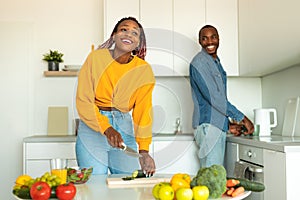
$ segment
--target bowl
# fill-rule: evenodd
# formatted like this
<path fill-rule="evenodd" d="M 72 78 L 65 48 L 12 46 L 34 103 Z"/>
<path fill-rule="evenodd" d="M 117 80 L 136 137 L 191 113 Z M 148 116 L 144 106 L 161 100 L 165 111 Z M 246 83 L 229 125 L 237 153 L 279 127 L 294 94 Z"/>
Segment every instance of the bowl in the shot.
<path fill-rule="evenodd" d="M 87 182 L 88 181 L 92 174 L 93 169 L 92 167 L 88 168 L 83 168 L 81 169 L 77 167 L 73 167 L 71 168 L 67 168 L 67 182 L 70 182 L 76 184 L 83 184 Z"/>

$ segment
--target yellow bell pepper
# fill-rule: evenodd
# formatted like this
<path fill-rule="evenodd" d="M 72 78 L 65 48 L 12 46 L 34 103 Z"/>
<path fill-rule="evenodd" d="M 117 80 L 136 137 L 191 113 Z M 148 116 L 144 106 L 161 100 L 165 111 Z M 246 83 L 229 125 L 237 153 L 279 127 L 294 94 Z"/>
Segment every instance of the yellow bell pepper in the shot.
<path fill-rule="evenodd" d="M 175 192 L 180 188 L 190 188 L 190 186 L 191 178 L 189 174 L 183 173 L 178 173 L 173 175 L 170 181 L 170 183 L 172 187 Z"/>

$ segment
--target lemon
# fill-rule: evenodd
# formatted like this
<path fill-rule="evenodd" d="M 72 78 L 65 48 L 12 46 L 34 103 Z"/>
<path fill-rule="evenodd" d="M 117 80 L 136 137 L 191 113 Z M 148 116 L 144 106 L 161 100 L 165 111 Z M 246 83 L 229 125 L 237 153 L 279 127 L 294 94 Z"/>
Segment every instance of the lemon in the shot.
<path fill-rule="evenodd" d="M 158 192 L 158 196 L 160 200 L 173 200 L 175 195 L 174 192 L 173 187 L 172 189 L 171 185 L 167 184 L 163 184 L 160 188 Z"/>
<path fill-rule="evenodd" d="M 22 175 L 21 175 L 16 179 L 15 183 L 19 185 L 25 185 L 25 183 L 32 179 L 32 177 L 28 175 L 24 174 Z"/>

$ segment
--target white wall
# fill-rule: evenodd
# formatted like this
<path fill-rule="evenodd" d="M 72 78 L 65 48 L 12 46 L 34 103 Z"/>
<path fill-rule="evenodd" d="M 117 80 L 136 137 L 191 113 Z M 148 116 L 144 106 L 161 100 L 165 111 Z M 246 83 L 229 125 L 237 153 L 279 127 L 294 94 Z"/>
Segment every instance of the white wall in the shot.
<path fill-rule="evenodd" d="M 263 107 L 273 108 L 277 108 L 277 118 L 278 124 L 276 128 L 274 128 L 272 134 L 281 134 L 283 123 L 285 108 L 289 98 L 300 96 L 300 88 L 299 90 L 300 82 L 300 65 L 295 66 L 277 73 L 271 74 L 262 78 L 262 103 Z"/>
<path fill-rule="evenodd" d="M 4 0 L 0 0 L 0 66 L 1 72 L 0 76 L 1 106 L 0 121 L 1 147 L 0 160 L 1 158 L 0 174 L 1 178 L 0 187 L 2 191 L 0 195 L 0 199 L 14 199 L 11 195 L 11 191 L 16 177 L 22 173 L 22 141 L 24 137 L 36 134 L 45 134 L 47 129 L 47 110 L 49 105 L 62 105 L 72 108 L 72 102 L 73 88 L 76 78 L 47 78 L 43 76 L 43 71 L 47 69 L 47 63 L 42 60 L 42 55 L 52 49 L 56 49 L 64 53 L 64 64 L 81 64 L 90 50 L 92 44 L 96 45 L 102 42 L 103 35 L 102 30 L 102 24 L 103 18 L 101 9 L 103 2 L 102 0 L 77 1 L 65 0 L 41 1 L 29 0 L 27 1 L 15 0 L 8 1 Z M 72 112 L 69 113 L 71 118 Z"/>

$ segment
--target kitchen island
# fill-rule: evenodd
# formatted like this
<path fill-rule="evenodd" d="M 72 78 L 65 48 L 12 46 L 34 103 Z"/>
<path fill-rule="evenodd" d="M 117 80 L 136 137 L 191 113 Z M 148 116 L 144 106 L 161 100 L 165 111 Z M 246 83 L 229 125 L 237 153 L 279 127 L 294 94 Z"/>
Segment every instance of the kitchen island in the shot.
<path fill-rule="evenodd" d="M 141 186 L 129 187 L 115 187 L 111 188 L 107 185 L 106 181 L 107 175 L 92 175 L 90 180 L 85 184 L 80 185 L 76 185 L 77 191 L 76 196 L 74 200 L 94 200 L 98 199 L 105 200 L 121 200 L 119 199 L 126 200 L 154 200 L 154 197 L 152 195 L 152 189 L 153 185 L 149 184 Z M 247 191 L 235 198 L 225 197 L 218 199 L 223 200 L 229 199 L 236 200 L 242 199 L 250 195 L 251 191 Z M 122 177 L 119 175 L 112 175 L 115 177 Z"/>

